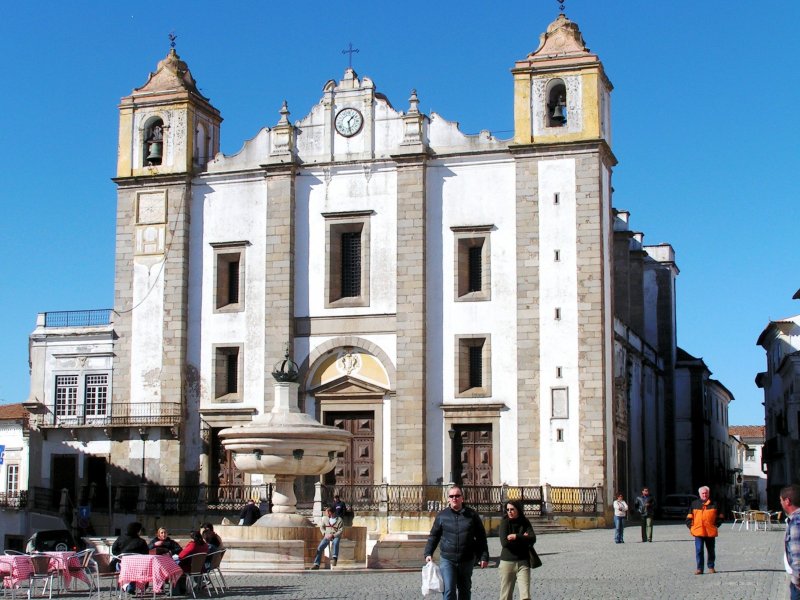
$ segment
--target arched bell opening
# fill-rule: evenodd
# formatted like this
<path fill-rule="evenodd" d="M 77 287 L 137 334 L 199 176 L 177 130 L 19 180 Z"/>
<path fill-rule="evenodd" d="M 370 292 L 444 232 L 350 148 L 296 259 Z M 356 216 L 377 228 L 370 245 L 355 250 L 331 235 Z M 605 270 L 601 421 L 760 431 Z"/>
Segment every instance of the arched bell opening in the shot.
<path fill-rule="evenodd" d="M 547 85 L 546 104 L 546 123 L 548 127 L 562 127 L 566 125 L 567 121 L 567 89 L 562 79 L 554 79 Z"/>
<path fill-rule="evenodd" d="M 148 122 L 144 129 L 143 142 L 143 166 L 156 166 L 162 164 L 164 148 L 164 124 L 162 119 L 157 118 Z"/>

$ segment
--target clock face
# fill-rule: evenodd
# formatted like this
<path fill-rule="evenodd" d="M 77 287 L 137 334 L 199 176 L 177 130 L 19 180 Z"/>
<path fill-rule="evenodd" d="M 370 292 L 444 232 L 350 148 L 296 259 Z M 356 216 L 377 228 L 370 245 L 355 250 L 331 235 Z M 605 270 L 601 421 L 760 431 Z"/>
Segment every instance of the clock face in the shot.
<path fill-rule="evenodd" d="M 353 108 L 343 108 L 337 115 L 335 119 L 335 127 L 337 132 L 346 137 L 350 137 L 353 136 L 359 132 L 363 124 L 363 118 L 361 113 L 357 110 Z"/>

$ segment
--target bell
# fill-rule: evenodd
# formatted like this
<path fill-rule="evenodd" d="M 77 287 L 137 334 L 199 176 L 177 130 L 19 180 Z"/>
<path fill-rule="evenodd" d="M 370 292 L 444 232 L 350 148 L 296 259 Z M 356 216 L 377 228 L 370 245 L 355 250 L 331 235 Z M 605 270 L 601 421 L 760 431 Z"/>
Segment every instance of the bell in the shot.
<path fill-rule="evenodd" d="M 160 163 L 162 158 L 162 149 L 163 143 L 159 141 L 149 142 L 148 149 L 148 154 L 146 160 Z"/>
<path fill-rule="evenodd" d="M 565 104 L 563 98 L 559 98 L 558 102 L 555 105 L 552 116 L 552 120 L 563 123 L 566 119 L 564 112 Z"/>

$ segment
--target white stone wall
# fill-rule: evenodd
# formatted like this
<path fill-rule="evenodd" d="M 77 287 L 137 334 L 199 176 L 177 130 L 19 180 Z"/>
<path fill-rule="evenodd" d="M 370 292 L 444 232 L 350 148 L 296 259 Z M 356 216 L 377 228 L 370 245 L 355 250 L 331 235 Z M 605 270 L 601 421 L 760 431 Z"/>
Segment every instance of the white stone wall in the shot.
<path fill-rule="evenodd" d="M 450 466 L 444 463 L 449 442 L 440 405 L 502 403 L 510 409 L 501 413 L 500 430 L 492 433 L 504 440 L 502 456 L 494 456 L 495 479 L 508 482 L 517 481 L 517 445 L 508 441 L 517 439 L 516 320 L 516 251 L 515 166 L 506 155 L 434 161 L 428 168 L 427 196 L 428 208 L 428 360 L 428 431 L 429 447 L 428 464 L 431 474 L 441 472 L 443 477 L 448 478 Z M 491 272 L 491 299 L 486 301 L 457 302 L 455 298 L 455 239 L 452 227 L 493 225 L 489 235 Z M 491 338 L 491 396 L 483 398 L 457 399 L 455 364 L 456 336 L 485 334 Z"/>
<path fill-rule="evenodd" d="M 268 199 L 263 177 L 239 175 L 227 178 L 215 177 L 206 179 L 201 186 L 195 186 L 191 227 L 189 288 L 189 333 L 188 362 L 198 367 L 201 373 L 200 390 L 200 404 L 205 407 L 214 403 L 213 367 L 215 345 L 243 345 L 243 405 L 263 411 L 265 394 L 264 318 L 265 244 L 264 232 L 266 228 Z M 241 247 L 244 253 L 244 310 L 236 312 L 215 312 L 215 281 L 216 257 L 213 243 L 247 242 Z"/>
<path fill-rule="evenodd" d="M 541 400 L 540 425 L 541 479 L 552 485 L 579 486 L 580 413 L 579 408 L 577 265 L 575 194 L 576 184 L 576 163 L 573 158 L 539 161 L 539 232 L 540 296 L 539 313 L 542 344 L 539 355 Z M 552 419 L 551 388 L 567 387 L 569 397 L 568 418 Z M 564 442 L 558 442 L 556 436 L 559 429 L 563 430 Z M 559 193 L 559 204 L 554 204 L 554 193 Z M 556 376 L 556 367 L 561 367 L 562 378 Z M 560 309 L 560 320 L 555 319 L 555 309 Z M 560 261 L 555 261 L 555 250 L 560 252 Z"/>

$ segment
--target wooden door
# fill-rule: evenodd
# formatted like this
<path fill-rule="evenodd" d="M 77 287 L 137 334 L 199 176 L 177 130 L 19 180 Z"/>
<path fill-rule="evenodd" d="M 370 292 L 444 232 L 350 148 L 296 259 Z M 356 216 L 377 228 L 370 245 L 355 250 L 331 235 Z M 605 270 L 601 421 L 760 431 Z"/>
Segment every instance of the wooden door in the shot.
<path fill-rule="evenodd" d="M 339 453 L 336 467 L 325 476 L 325 484 L 330 485 L 374 485 L 374 414 L 371 410 L 361 412 L 325 412 L 325 424 L 348 431 L 353 435 L 349 447 L 343 452 Z"/>
<path fill-rule="evenodd" d="M 211 429 L 211 457 L 210 490 L 218 490 L 218 501 L 222 502 L 229 501 L 239 501 L 244 497 L 241 488 L 244 484 L 244 473 L 236 468 L 233 458 L 233 452 L 224 448 L 218 435 L 220 429 Z"/>
<path fill-rule="evenodd" d="M 488 424 L 479 424 L 475 425 L 455 425 L 456 434 L 454 438 L 454 455 L 458 462 L 456 466 L 457 483 L 467 486 L 491 486 L 493 481 L 492 464 L 492 427 Z"/>

